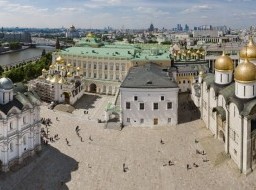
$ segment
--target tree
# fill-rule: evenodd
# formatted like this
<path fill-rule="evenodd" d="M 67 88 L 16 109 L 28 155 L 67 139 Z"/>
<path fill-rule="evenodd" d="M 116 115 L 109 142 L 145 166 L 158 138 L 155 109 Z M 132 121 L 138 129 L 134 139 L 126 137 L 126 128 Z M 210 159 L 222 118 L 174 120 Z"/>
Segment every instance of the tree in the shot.
<path fill-rule="evenodd" d="M 41 55 L 41 56 L 45 56 L 46 54 L 46 52 L 44 48 Z"/>
<path fill-rule="evenodd" d="M 59 48 L 60 50 L 60 45 L 59 38 L 57 36 L 55 48 L 58 50 Z"/>

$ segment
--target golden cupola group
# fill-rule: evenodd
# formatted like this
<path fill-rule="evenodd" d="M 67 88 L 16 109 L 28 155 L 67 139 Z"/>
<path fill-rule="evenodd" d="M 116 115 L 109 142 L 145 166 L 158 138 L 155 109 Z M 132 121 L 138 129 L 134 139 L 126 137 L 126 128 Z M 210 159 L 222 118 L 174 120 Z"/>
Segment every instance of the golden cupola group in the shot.
<path fill-rule="evenodd" d="M 256 59 L 256 45 L 255 45 L 252 37 L 250 37 L 249 40 L 248 44 L 241 49 L 239 53 L 240 58 L 243 59 L 247 59 L 251 60 Z"/>
<path fill-rule="evenodd" d="M 234 77 L 235 81 L 242 83 L 250 83 L 256 81 L 256 66 L 251 62 L 247 59 L 245 59 L 244 62 L 240 63 L 236 68 L 234 73 Z"/>
<path fill-rule="evenodd" d="M 216 59 L 215 62 L 215 70 L 220 71 L 232 71 L 234 69 L 234 65 L 232 59 L 223 52 L 223 54 Z"/>

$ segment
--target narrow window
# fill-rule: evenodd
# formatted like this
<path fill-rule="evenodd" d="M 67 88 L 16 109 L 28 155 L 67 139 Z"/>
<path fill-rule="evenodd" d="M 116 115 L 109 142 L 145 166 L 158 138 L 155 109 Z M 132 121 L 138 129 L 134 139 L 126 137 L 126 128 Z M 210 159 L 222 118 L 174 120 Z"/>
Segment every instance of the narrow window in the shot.
<path fill-rule="evenodd" d="M 127 118 L 127 122 L 130 123 L 130 118 Z"/>
<path fill-rule="evenodd" d="M 13 128 L 12 122 L 11 121 L 9 127 L 11 131 Z"/>
<path fill-rule="evenodd" d="M 167 109 L 172 109 L 172 102 L 167 102 Z"/>
<path fill-rule="evenodd" d="M 10 152 L 13 152 L 13 144 L 11 142 L 9 146 Z"/>
<path fill-rule="evenodd" d="M 134 96 L 134 101 L 137 101 L 138 99 L 138 97 L 136 96 Z"/>
<path fill-rule="evenodd" d="M 222 82 L 222 73 L 221 76 L 221 81 L 219 82 Z"/>
<path fill-rule="evenodd" d="M 144 110 L 144 103 L 140 103 L 140 110 Z"/>
<path fill-rule="evenodd" d="M 153 108 L 154 110 L 158 110 L 158 103 L 153 103 Z"/>
<path fill-rule="evenodd" d="M 161 96 L 161 101 L 164 101 L 164 96 Z"/>
<path fill-rule="evenodd" d="M 26 136 L 24 136 L 23 139 L 23 145 L 26 145 Z"/>
<path fill-rule="evenodd" d="M 168 118 L 168 123 L 171 123 L 171 118 Z"/>
<path fill-rule="evenodd" d="M 253 96 L 255 92 L 255 86 L 253 84 Z"/>
<path fill-rule="evenodd" d="M 126 109 L 130 109 L 130 102 L 126 102 Z"/>
<path fill-rule="evenodd" d="M 140 122 L 141 124 L 144 123 L 144 119 L 140 119 Z"/>
<path fill-rule="evenodd" d="M 246 96 L 246 87 L 244 85 L 244 96 Z"/>

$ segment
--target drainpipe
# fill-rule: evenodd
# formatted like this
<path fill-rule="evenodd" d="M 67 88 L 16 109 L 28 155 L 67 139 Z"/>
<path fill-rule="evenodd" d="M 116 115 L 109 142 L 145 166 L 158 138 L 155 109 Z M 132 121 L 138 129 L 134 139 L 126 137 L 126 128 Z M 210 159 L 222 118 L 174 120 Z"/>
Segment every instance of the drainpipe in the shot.
<path fill-rule="evenodd" d="M 243 132 L 244 124 L 244 116 L 242 116 L 241 125 L 241 150 L 240 155 L 241 153 L 240 157 L 241 161 L 240 159 L 240 172 L 243 173 L 243 134 L 244 130 Z"/>
<path fill-rule="evenodd" d="M 227 132 L 226 142 L 227 144 L 226 143 L 227 148 L 227 152 L 225 153 L 229 154 L 229 135 L 230 121 L 230 114 L 229 107 L 230 109 L 229 105 L 226 105 L 227 113 L 227 130 L 226 128 Z"/>

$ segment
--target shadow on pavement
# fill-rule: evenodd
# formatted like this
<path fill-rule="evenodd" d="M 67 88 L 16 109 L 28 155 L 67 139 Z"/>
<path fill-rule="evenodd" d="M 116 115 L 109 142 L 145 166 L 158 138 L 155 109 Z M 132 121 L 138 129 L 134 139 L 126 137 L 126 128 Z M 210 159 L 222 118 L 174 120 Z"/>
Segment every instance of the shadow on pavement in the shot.
<path fill-rule="evenodd" d="M 195 105 L 193 101 L 191 100 L 190 95 L 189 93 L 179 93 L 178 114 L 178 124 L 180 124 L 190 122 L 195 120 L 200 119 L 201 115 L 199 110 Z"/>
<path fill-rule="evenodd" d="M 85 94 L 73 105 L 75 108 L 76 109 L 84 109 L 95 108 L 95 106 L 93 106 L 94 102 L 96 102 L 97 99 L 102 98 L 98 95 L 94 94 Z"/>
<path fill-rule="evenodd" d="M 71 172 L 78 170 L 78 162 L 72 158 L 62 153 L 57 149 L 49 145 L 46 146 L 43 146 L 43 150 L 39 154 L 35 155 L 35 159 L 30 163 L 26 166 L 21 168 L 14 172 L 10 172 L 3 174 L 5 179 L 1 178 L 0 183 L 0 189 L 10 190 L 8 189 L 20 190 L 35 189 L 39 190 L 58 189 L 69 189 L 65 184 L 71 180 Z"/>

